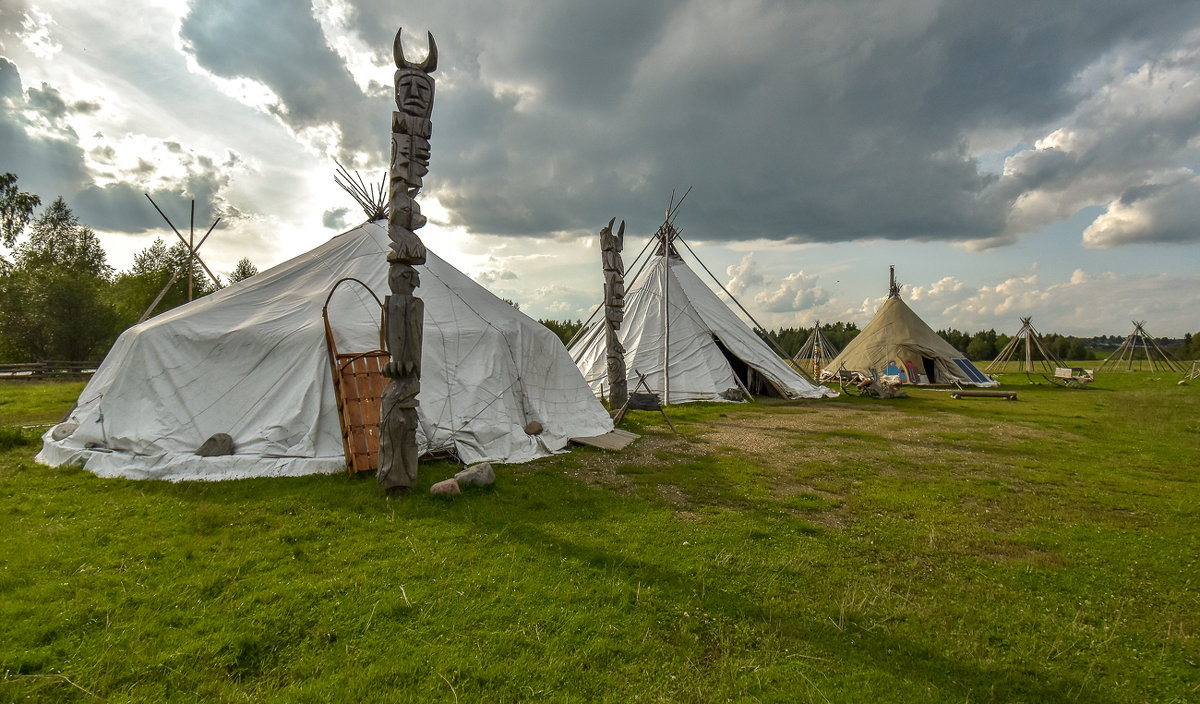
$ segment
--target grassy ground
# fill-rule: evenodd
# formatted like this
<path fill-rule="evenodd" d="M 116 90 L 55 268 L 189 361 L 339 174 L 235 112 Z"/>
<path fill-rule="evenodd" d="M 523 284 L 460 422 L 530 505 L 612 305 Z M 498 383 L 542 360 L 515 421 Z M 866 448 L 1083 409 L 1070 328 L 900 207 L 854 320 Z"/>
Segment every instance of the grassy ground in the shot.
<path fill-rule="evenodd" d="M 441 501 L 426 488 L 457 469 L 446 463 L 422 466 L 422 491 L 393 501 L 378 494 L 371 480 L 332 476 L 193 484 L 102 480 L 76 469 L 50 469 L 34 464 L 35 435 L 9 427 L 0 460 L 0 701 L 367 701 L 1184 702 L 1200 700 L 1200 384 L 1177 386 L 1175 376 L 1114 372 L 1083 391 L 1030 383 L 1022 373 L 1003 377 L 1020 400 L 952 400 L 945 391 L 919 390 L 892 401 L 850 398 L 805 403 L 679 406 L 668 410 L 680 433 L 672 435 L 657 413 L 631 413 L 631 428 L 646 435 L 622 454 L 581 448 L 550 460 L 499 468 L 496 487 Z M 0 384 L 0 426 L 56 421 L 71 405 L 79 384 Z"/>

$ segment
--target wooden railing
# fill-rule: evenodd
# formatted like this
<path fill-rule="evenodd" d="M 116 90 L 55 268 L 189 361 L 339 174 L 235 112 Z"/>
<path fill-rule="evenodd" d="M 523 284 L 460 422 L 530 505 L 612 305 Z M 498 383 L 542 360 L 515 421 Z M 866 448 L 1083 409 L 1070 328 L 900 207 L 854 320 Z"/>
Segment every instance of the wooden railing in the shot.
<path fill-rule="evenodd" d="M 66 377 L 92 375 L 99 365 L 100 361 L 46 361 L 44 362 L 35 362 L 0 364 L 0 379 L 41 379 L 57 377 Z"/>

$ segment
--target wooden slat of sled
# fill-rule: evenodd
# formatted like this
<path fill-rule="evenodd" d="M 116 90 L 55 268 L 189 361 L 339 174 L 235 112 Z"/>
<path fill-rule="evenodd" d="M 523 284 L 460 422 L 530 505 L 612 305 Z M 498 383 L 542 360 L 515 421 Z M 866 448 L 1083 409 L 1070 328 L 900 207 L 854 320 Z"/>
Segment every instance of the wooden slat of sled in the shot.
<path fill-rule="evenodd" d="M 386 381 L 381 371 L 389 356 L 386 351 L 377 350 L 372 352 L 359 354 L 339 354 L 337 359 L 339 378 L 335 379 L 338 393 L 339 409 L 342 414 L 343 442 L 346 449 L 348 472 L 374 471 L 378 466 L 380 409 L 382 395 Z"/>

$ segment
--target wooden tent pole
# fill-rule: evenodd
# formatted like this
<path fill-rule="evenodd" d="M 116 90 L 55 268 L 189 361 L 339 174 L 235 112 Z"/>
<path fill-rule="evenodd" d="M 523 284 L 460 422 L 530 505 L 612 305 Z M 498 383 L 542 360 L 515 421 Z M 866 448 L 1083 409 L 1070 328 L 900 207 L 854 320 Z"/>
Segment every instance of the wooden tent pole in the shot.
<path fill-rule="evenodd" d="M 664 322 L 664 353 L 663 357 L 664 397 L 664 405 L 670 405 L 669 367 L 670 329 L 670 308 L 669 299 L 670 279 L 669 234 L 665 226 L 662 233 L 663 245 L 663 253 L 662 257 L 664 286 L 663 310 Z"/>
<path fill-rule="evenodd" d="M 188 276 L 188 301 L 193 301 L 193 271 L 195 254 L 194 233 L 195 229 L 194 224 L 195 202 L 192 198 L 191 205 L 191 214 L 188 246 L 189 250 L 188 265 L 187 264 Z"/>

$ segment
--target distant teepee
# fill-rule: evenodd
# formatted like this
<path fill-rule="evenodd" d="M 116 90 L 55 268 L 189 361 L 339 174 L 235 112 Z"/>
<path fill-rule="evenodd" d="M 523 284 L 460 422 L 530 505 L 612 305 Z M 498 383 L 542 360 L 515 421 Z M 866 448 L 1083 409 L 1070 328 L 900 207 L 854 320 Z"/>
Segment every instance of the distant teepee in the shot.
<path fill-rule="evenodd" d="M 817 320 L 811 333 L 798 352 L 792 357 L 792 361 L 800 366 L 802 372 L 810 373 L 814 379 L 819 377 L 823 369 L 840 353 L 840 349 L 826 338 L 822 331 L 821 322 Z"/>
<path fill-rule="evenodd" d="M 960 352 L 930 328 L 900 297 L 901 285 L 895 280 L 894 266 L 891 270 L 888 297 L 868 324 L 825 368 L 822 378 L 837 378 L 843 372 L 856 373 L 862 377 L 893 376 L 908 384 L 964 384 L 985 387 L 997 386 L 998 382 L 986 376 Z"/>
<path fill-rule="evenodd" d="M 1123 363 L 1127 370 L 1133 370 L 1136 361 L 1139 371 L 1143 368 L 1143 364 L 1147 365 L 1150 371 L 1157 371 L 1161 368 L 1185 374 L 1186 369 L 1157 343 L 1145 330 L 1143 321 L 1133 321 L 1134 330 L 1109 357 L 1099 364 L 1097 370 L 1102 371 L 1111 366 L 1115 367 Z"/>
<path fill-rule="evenodd" d="M 992 362 L 985 368 L 984 372 L 1002 371 L 1007 368 L 1006 363 L 1013 361 L 1023 362 L 1020 369 L 1029 374 L 1039 371 L 1034 365 L 1040 366 L 1040 370 L 1054 373 L 1055 369 L 1067 366 L 1042 343 L 1040 335 L 1032 325 L 1030 316 L 1021 318 L 1022 326 Z M 1034 359 L 1033 352 L 1036 349 L 1041 359 Z"/>

